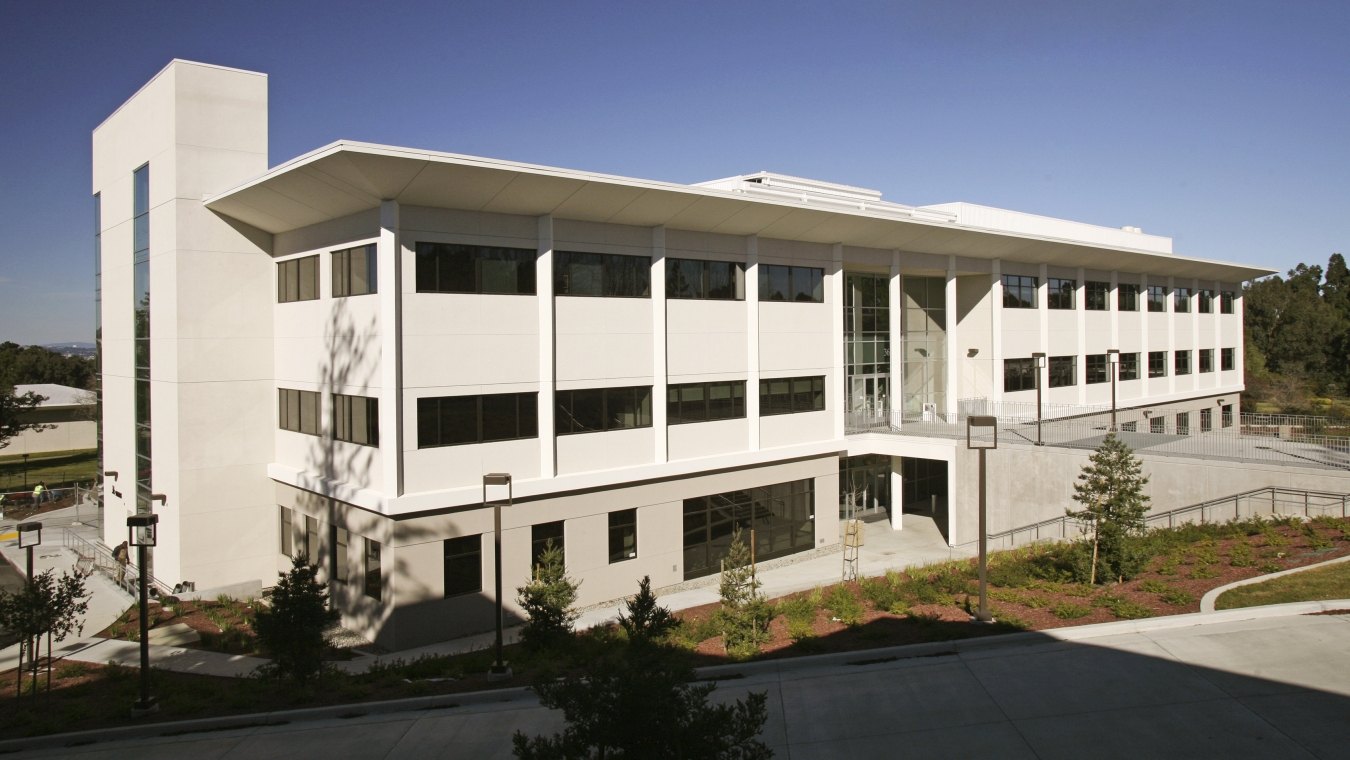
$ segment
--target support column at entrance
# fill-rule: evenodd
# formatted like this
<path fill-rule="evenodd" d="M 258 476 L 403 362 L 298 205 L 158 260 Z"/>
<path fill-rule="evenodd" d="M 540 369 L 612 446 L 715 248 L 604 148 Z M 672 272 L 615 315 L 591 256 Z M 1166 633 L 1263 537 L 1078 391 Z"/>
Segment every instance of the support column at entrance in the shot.
<path fill-rule="evenodd" d="M 904 498 L 902 464 L 901 457 L 889 456 L 890 466 L 890 522 L 893 530 L 903 530 L 903 508 Z"/>

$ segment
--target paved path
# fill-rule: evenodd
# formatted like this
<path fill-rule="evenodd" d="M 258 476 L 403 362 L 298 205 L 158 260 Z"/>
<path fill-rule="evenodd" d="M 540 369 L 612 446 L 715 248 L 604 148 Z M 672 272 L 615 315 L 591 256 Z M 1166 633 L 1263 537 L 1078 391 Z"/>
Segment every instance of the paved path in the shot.
<path fill-rule="evenodd" d="M 741 676 L 718 687 L 718 699 L 738 698 L 750 691 L 767 691 L 770 716 L 762 735 L 780 758 L 996 757 L 1001 758 L 1322 758 L 1345 757 L 1350 737 L 1350 659 L 1344 655 L 1350 635 L 1350 614 L 1305 615 L 1293 611 L 1330 607 L 1317 603 L 1078 627 L 1050 634 L 1030 634 L 894 649 L 885 654 L 848 655 L 727 667 Z M 82 758 L 377 758 L 438 756 L 508 758 L 512 732 L 541 733 L 559 730 L 559 716 L 540 707 L 526 690 L 509 690 L 441 709 L 355 715 L 357 707 L 325 719 L 76 745 L 0 742 L 0 750 L 18 750 L 19 756 Z"/>

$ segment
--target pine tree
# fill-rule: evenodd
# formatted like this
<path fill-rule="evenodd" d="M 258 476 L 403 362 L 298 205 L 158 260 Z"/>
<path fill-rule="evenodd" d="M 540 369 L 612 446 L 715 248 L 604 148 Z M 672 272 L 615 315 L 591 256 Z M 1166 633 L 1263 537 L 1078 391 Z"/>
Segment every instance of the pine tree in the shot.
<path fill-rule="evenodd" d="M 1148 558 L 1140 539 L 1151 501 L 1142 491 L 1149 479 L 1142 475 L 1142 465 L 1131 449 L 1112 434 L 1108 434 L 1083 469 L 1074 485 L 1075 494 L 1073 498 L 1084 507 L 1080 511 L 1067 510 L 1068 516 L 1087 524 L 1085 532 L 1090 533 L 1091 556 L 1089 562 L 1088 582 L 1095 584 L 1100 576 L 1124 580 L 1140 571 Z"/>
<path fill-rule="evenodd" d="M 305 556 L 296 556 L 291 571 L 279 574 L 278 582 L 270 594 L 270 608 L 260 609 L 255 618 L 254 627 L 261 645 L 273 657 L 272 670 L 278 675 L 302 683 L 316 677 L 322 670 L 325 645 L 324 632 L 339 616 L 337 611 L 328 609 L 328 592 L 317 580 L 318 566 L 308 564 Z"/>
<path fill-rule="evenodd" d="M 576 601 L 579 584 L 566 575 L 563 552 L 549 539 L 535 569 L 535 576 L 530 583 L 517 588 L 517 601 L 524 610 L 528 618 L 521 632 L 521 642 L 529 649 L 536 651 L 553 647 L 570 639 L 577 614 L 571 607 Z"/>
<path fill-rule="evenodd" d="M 650 577 L 645 575 L 640 582 L 638 594 L 625 602 L 627 614 L 621 612 L 619 616 L 620 625 L 631 643 L 651 643 L 662 638 L 676 625 L 676 621 L 668 609 L 660 605 L 650 587 Z"/>
<path fill-rule="evenodd" d="M 749 548 L 743 539 L 743 531 L 738 524 L 734 529 L 727 555 L 723 562 L 720 583 L 721 608 L 718 614 L 728 655 L 739 658 L 754 656 L 767 638 L 768 627 L 773 612 L 758 590 L 760 585 L 755 577 Z"/>

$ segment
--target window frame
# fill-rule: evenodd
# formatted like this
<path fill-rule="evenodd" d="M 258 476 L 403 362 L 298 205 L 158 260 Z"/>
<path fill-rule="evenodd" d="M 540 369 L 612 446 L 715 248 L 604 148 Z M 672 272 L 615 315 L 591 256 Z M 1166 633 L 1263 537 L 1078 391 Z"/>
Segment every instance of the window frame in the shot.
<path fill-rule="evenodd" d="M 1140 285 L 1133 283 L 1117 283 L 1116 292 L 1117 310 L 1121 312 L 1139 312 L 1139 305 Z"/>
<path fill-rule="evenodd" d="M 671 300 L 712 300 L 745 301 L 745 290 L 746 264 L 741 261 L 733 261 L 666 257 L 666 299 Z M 728 283 L 714 286 L 714 269 L 724 268 L 729 269 L 730 279 Z M 680 275 L 680 268 L 689 269 L 688 275 L 694 275 L 698 282 L 690 284 L 688 289 L 680 291 L 678 283 L 682 282 L 689 283 L 690 278 Z M 729 288 L 730 295 L 716 293 L 721 288 Z"/>
<path fill-rule="evenodd" d="M 322 431 L 319 424 L 322 408 L 322 394 L 318 392 L 287 388 L 278 388 L 278 425 L 280 429 L 307 435 L 320 436 Z M 307 406 L 312 406 L 312 413 L 308 415 L 313 424 L 306 426 Z"/>
<path fill-rule="evenodd" d="M 757 265 L 759 289 L 758 298 L 760 302 L 805 303 L 824 303 L 824 268 L 795 265 L 771 264 L 761 263 Z M 780 298 L 772 297 L 776 289 L 772 288 L 777 275 L 784 277 L 787 284 L 786 293 Z M 805 279 L 805 288 L 798 282 Z"/>
<path fill-rule="evenodd" d="M 1235 307 L 1236 293 L 1233 291 L 1221 291 L 1219 299 L 1220 301 L 1220 314 L 1235 314 Z"/>
<path fill-rule="evenodd" d="M 825 411 L 827 404 L 825 397 L 825 375 L 760 379 L 760 412 L 760 417 L 821 411 Z M 774 385 L 787 383 L 786 398 L 775 400 Z M 800 387 L 805 384 L 805 391 Z"/>
<path fill-rule="evenodd" d="M 1030 309 L 1038 308 L 1037 295 L 1039 287 L 1039 277 L 1010 274 L 1002 274 L 1003 308 Z M 1029 292 L 1030 298 L 1026 297 Z"/>
<path fill-rule="evenodd" d="M 1191 313 L 1191 300 L 1192 292 L 1190 287 L 1175 287 L 1173 290 L 1173 313 Z"/>
<path fill-rule="evenodd" d="M 414 247 L 414 270 L 415 292 L 423 294 L 517 295 L 522 296 L 537 296 L 536 268 L 538 257 L 538 250 L 515 247 L 417 241 Z M 514 265 L 515 282 L 510 289 L 488 289 L 490 280 L 485 279 L 484 262 L 500 262 Z M 459 262 L 459 268 L 451 267 L 456 261 L 456 255 L 465 255 L 468 262 Z M 466 276 L 473 278 L 472 286 L 465 282 Z"/>
<path fill-rule="evenodd" d="M 647 428 L 653 426 L 652 400 L 653 386 L 645 385 L 559 390 L 555 392 L 555 435 L 561 436 Z M 580 421 L 576 413 L 577 397 L 581 394 L 595 394 L 599 397 L 600 425 L 593 429 L 579 428 Z M 638 424 L 621 424 L 614 418 L 624 394 L 631 394 L 631 406 L 637 413 Z"/>
<path fill-rule="evenodd" d="M 417 401 L 417 448 L 422 449 L 538 438 L 538 391 L 515 393 L 419 397 Z M 486 437 L 485 412 L 485 403 L 505 403 L 510 396 L 516 408 L 515 428 L 517 434 L 506 436 Z M 449 441 L 444 421 L 456 414 L 463 415 L 466 410 L 452 407 L 469 405 L 473 408 L 471 414 L 475 425 L 473 437 Z M 424 440 L 433 420 L 436 433 L 431 442 Z M 464 430 L 451 419 L 450 429 L 455 430 Z M 528 415 L 521 413 L 528 409 Z"/>
<path fill-rule="evenodd" d="M 443 540 L 443 598 L 455 598 L 483 591 L 482 545 L 483 533 L 470 535 L 450 537 Z M 454 572 L 458 570 L 466 571 L 461 582 L 452 584 L 452 580 L 460 580 Z"/>
<path fill-rule="evenodd" d="M 1214 294 L 1212 290 L 1208 289 L 1199 289 L 1196 291 L 1197 299 L 1197 313 L 1205 314 L 1209 314 L 1213 313 L 1213 300 Z"/>
<path fill-rule="evenodd" d="M 1073 279 L 1053 277 L 1047 277 L 1047 308 L 1053 310 L 1076 310 L 1077 279 Z"/>
<path fill-rule="evenodd" d="M 531 525 L 531 544 L 530 567 L 532 577 L 539 565 L 543 552 L 547 550 L 548 544 L 552 540 L 562 555 L 564 568 L 566 567 L 566 529 L 564 520 L 559 520 Z"/>
<path fill-rule="evenodd" d="M 333 393 L 333 436 L 335 440 L 373 447 L 379 447 L 379 398 Z M 358 426 L 354 424 L 355 411 L 359 402 L 364 402 L 366 423 L 363 430 L 358 430 Z"/>
<path fill-rule="evenodd" d="M 1215 371 L 1214 360 L 1214 349 L 1211 348 L 1207 349 L 1199 349 L 1197 359 L 1198 366 L 1197 368 L 1199 373 L 1211 373 Z"/>
<path fill-rule="evenodd" d="M 1150 351 L 1148 354 L 1148 378 L 1168 377 L 1168 370 L 1167 351 Z"/>
<path fill-rule="evenodd" d="M 1192 374 L 1191 350 L 1187 349 L 1174 351 L 1173 364 L 1173 371 L 1176 376 L 1183 376 Z"/>
<path fill-rule="evenodd" d="M 561 250 L 554 253 L 553 262 L 554 296 L 574 297 L 634 298 L 647 299 L 651 298 L 651 257 L 637 254 L 617 254 L 572 250 Z M 581 266 L 581 257 L 594 257 L 599 268 L 598 292 L 577 292 L 583 289 L 574 279 L 574 266 Z M 642 273 L 632 279 L 626 275 Z"/>
<path fill-rule="evenodd" d="M 1235 360 L 1236 352 L 1234 347 L 1220 348 L 1220 371 L 1236 371 L 1236 362 Z"/>
<path fill-rule="evenodd" d="M 279 546 L 281 555 L 293 559 L 295 550 L 294 533 L 294 521 L 292 509 L 279 505 Z"/>
<path fill-rule="evenodd" d="M 333 582 L 344 584 L 349 583 L 350 573 L 348 561 L 349 556 L 350 532 L 346 528 L 333 524 L 330 528 L 330 549 L 329 553 L 330 567 L 330 578 Z"/>
<path fill-rule="evenodd" d="M 1117 380 L 1121 382 L 1125 381 L 1138 380 L 1140 377 L 1140 352 L 1120 353 L 1120 362 L 1117 371 Z"/>
<path fill-rule="evenodd" d="M 638 558 L 637 513 L 636 508 L 624 509 L 608 513 L 608 537 L 609 565 Z"/>
<path fill-rule="evenodd" d="M 331 289 L 333 298 L 378 294 L 378 278 L 377 245 L 372 243 L 339 250 L 332 251 L 330 260 L 331 274 Z M 365 276 L 364 289 L 355 289 L 354 284 L 358 280 L 352 276 L 356 270 L 354 262 L 357 251 L 365 255 Z"/>
<path fill-rule="evenodd" d="M 1110 311 L 1110 282 L 1086 280 L 1084 290 L 1084 306 L 1086 311 Z"/>
<path fill-rule="evenodd" d="M 1107 354 L 1090 354 L 1085 356 L 1085 369 L 1084 384 L 1088 385 L 1106 383 L 1110 381 L 1110 365 Z"/>
<path fill-rule="evenodd" d="M 1150 313 L 1167 313 L 1167 287 L 1160 285 L 1149 285 L 1147 288 L 1147 311 Z"/>
<path fill-rule="evenodd" d="M 1047 388 L 1073 387 L 1077 385 L 1077 355 L 1064 355 L 1047 357 Z"/>
<path fill-rule="evenodd" d="M 320 274 L 319 253 L 277 262 L 277 304 L 318 300 L 321 296 L 320 287 Z M 306 279 L 313 290 L 307 296 L 305 285 Z"/>
<path fill-rule="evenodd" d="M 363 537 L 362 567 L 363 591 L 364 595 L 377 601 L 382 599 L 382 585 L 381 543 L 369 537 Z"/>
<path fill-rule="evenodd" d="M 745 400 L 746 380 L 672 384 L 668 385 L 667 408 L 667 425 L 688 424 L 745 418 L 747 414 Z M 731 413 L 714 416 L 714 400 L 712 391 L 719 390 L 724 387 L 728 389 L 726 404 Z M 686 413 L 686 405 L 691 412 L 697 404 L 702 404 L 704 416 L 695 418 Z M 701 400 L 685 399 L 686 391 L 692 396 L 692 392 L 696 387 L 701 389 Z"/>
<path fill-rule="evenodd" d="M 1003 386 L 1003 392 L 1017 392 L 1036 389 L 1036 374 L 1039 370 L 1036 366 L 1035 359 L 1029 358 L 1014 358 L 1004 359 Z M 1010 384 L 1009 379 L 1015 377 L 1022 382 Z"/>

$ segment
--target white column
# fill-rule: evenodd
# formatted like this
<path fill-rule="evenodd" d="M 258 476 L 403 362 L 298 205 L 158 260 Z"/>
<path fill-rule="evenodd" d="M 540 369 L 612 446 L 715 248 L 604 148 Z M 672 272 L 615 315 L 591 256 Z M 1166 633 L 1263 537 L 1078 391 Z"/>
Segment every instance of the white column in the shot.
<path fill-rule="evenodd" d="M 667 355 L 666 266 L 665 260 L 666 254 L 665 227 L 654 227 L 652 231 L 651 281 L 652 327 L 653 345 L 652 349 L 653 371 L 652 409 L 654 437 L 654 461 L 659 464 L 668 461 Z"/>
<path fill-rule="evenodd" d="M 745 299 L 747 319 L 747 375 L 745 396 L 748 434 L 748 450 L 754 451 L 760 448 L 760 341 L 760 322 L 758 260 L 758 237 L 750 234 L 746 240 L 746 254 L 747 258 L 745 292 Z"/>
<path fill-rule="evenodd" d="M 990 385 L 989 398 L 994 405 L 1001 403 L 1003 392 L 1002 386 L 1003 354 L 1001 325 L 1003 305 L 1003 292 L 1001 276 L 1001 259 L 994 259 L 991 264 L 990 297 L 991 328 Z"/>
<path fill-rule="evenodd" d="M 1167 282 L 1164 301 L 1167 327 L 1167 353 L 1165 364 L 1167 379 L 1167 392 L 1170 396 L 1176 392 L 1177 381 L 1175 364 L 1176 338 L 1175 310 L 1174 306 L 1175 298 L 1175 278 L 1170 276 L 1166 278 Z"/>
<path fill-rule="evenodd" d="M 889 307 L 887 328 L 889 352 L 888 361 L 889 371 L 887 404 L 891 413 L 889 417 L 891 425 L 902 425 L 900 412 L 903 408 L 903 362 L 908 348 L 903 339 L 903 283 L 900 268 L 900 252 L 893 249 L 887 285 Z"/>
<path fill-rule="evenodd" d="M 549 214 L 538 217 L 538 255 L 536 263 L 536 280 L 539 321 L 539 357 L 538 438 L 540 445 L 540 478 L 550 478 L 556 475 L 555 393 L 556 387 L 555 345 L 556 339 L 553 263 L 554 246 L 553 237 L 553 220 Z"/>
<path fill-rule="evenodd" d="M 892 530 L 901 530 L 903 526 L 903 476 L 901 458 L 893 456 L 889 457 L 890 465 L 890 486 L 891 508 L 890 513 Z"/>
<path fill-rule="evenodd" d="M 401 274 L 400 207 L 397 201 L 385 200 L 380 205 L 379 235 L 376 246 L 381 350 L 378 429 L 380 437 L 380 453 L 383 489 L 386 495 L 396 497 L 404 494 L 403 473 L 403 428 L 401 330 Z"/>
<path fill-rule="evenodd" d="M 1148 309 L 1148 277 L 1147 273 L 1141 273 L 1137 302 L 1140 316 L 1140 355 L 1139 372 L 1141 397 L 1146 400 L 1151 400 L 1151 396 L 1156 393 L 1155 386 L 1150 377 L 1149 366 L 1149 358 L 1150 346 L 1149 342 L 1151 314 Z"/>
<path fill-rule="evenodd" d="M 1213 351 L 1213 375 L 1211 386 L 1216 390 L 1223 386 L 1222 375 L 1222 348 L 1223 344 L 1222 315 L 1222 283 L 1216 280 L 1213 284 L 1213 297 L 1211 301 L 1211 316 L 1213 327 L 1213 337 L 1211 347 Z M 1216 428 L 1221 427 L 1217 423 Z"/>
<path fill-rule="evenodd" d="M 1077 270 L 1075 291 L 1076 347 L 1077 354 L 1076 358 L 1077 402 L 1080 406 L 1086 404 L 1086 358 L 1087 348 L 1086 335 L 1085 270 L 1081 266 Z M 1107 347 L 1094 347 L 1094 353 L 1105 353 Z"/>
<path fill-rule="evenodd" d="M 831 266 L 828 273 L 829 287 L 827 298 L 827 306 L 830 310 L 832 331 L 833 351 L 831 374 L 835 400 L 834 435 L 835 439 L 843 439 L 845 432 L 845 414 L 849 390 L 845 386 L 843 322 L 843 291 L 844 287 L 843 244 L 837 243 L 832 246 Z"/>
<path fill-rule="evenodd" d="M 1039 264 L 1038 273 L 1037 298 L 1037 309 L 1039 321 L 1039 350 L 1049 355 L 1050 353 L 1048 335 L 1049 310 L 1048 305 L 1048 264 Z"/>
<path fill-rule="evenodd" d="M 1110 338 L 1111 344 L 1108 348 L 1120 348 L 1119 315 L 1119 274 L 1117 270 L 1110 271 L 1108 302 L 1108 308 L 1110 316 Z"/>
<path fill-rule="evenodd" d="M 1190 310 L 1186 319 L 1191 324 L 1190 334 L 1191 376 L 1190 389 L 1193 392 L 1203 389 L 1205 378 L 1200 377 L 1199 368 L 1199 349 L 1201 348 L 1199 339 L 1201 318 L 1198 312 L 1198 295 L 1200 282 L 1197 277 L 1190 283 L 1191 287 Z"/>
<path fill-rule="evenodd" d="M 945 285 L 944 304 L 945 311 L 946 347 L 945 367 L 946 373 L 946 393 L 947 401 L 944 413 L 948 423 L 956 420 L 958 411 L 957 404 L 960 391 L 959 379 L 964 361 L 961 351 L 958 330 L 958 318 L 959 310 L 958 301 L 957 260 L 955 255 L 949 255 Z"/>
<path fill-rule="evenodd" d="M 1235 369 L 1239 384 L 1245 392 L 1245 334 L 1244 319 L 1245 303 L 1244 292 L 1239 285 L 1234 292 L 1234 305 L 1236 332 L 1236 339 L 1233 343 L 1235 358 Z M 1239 401 L 1237 412 L 1241 414 L 1241 405 Z M 1235 423 L 1240 424 L 1241 420 L 1240 415 Z"/>

